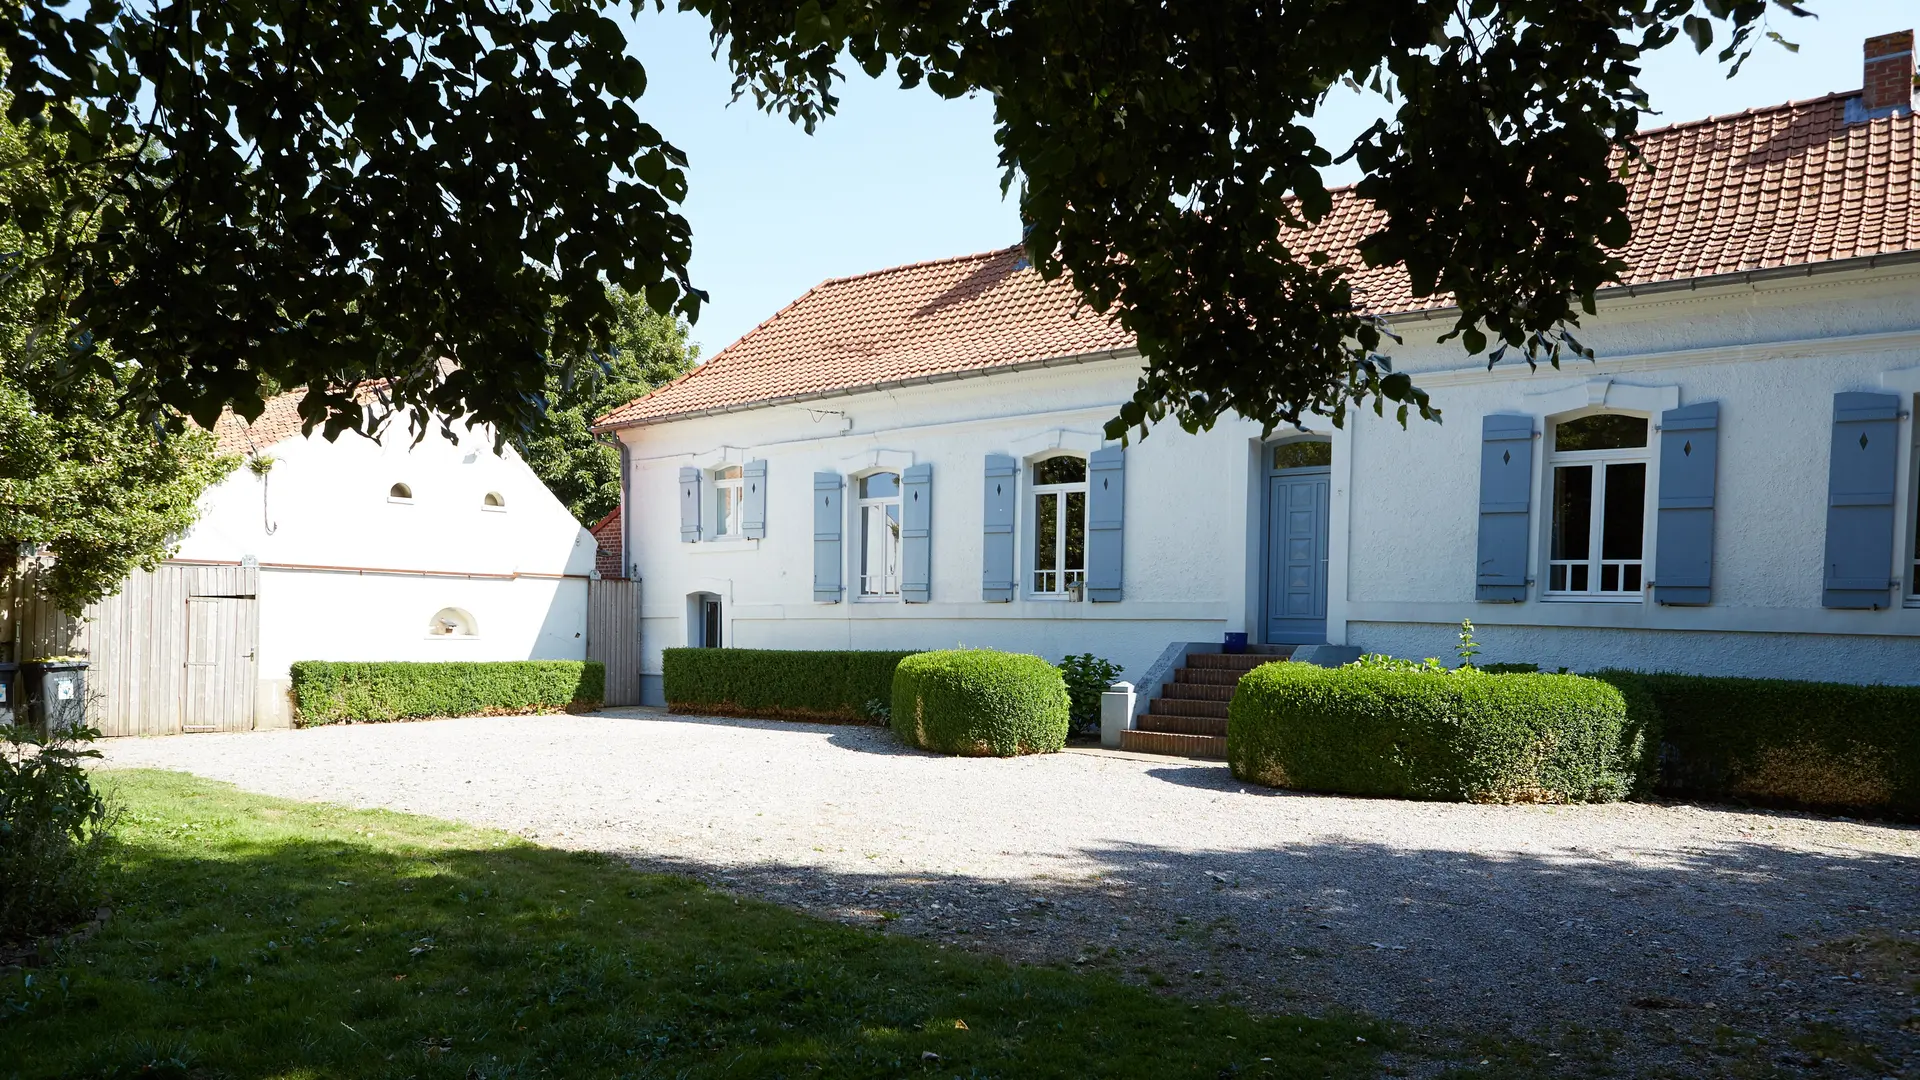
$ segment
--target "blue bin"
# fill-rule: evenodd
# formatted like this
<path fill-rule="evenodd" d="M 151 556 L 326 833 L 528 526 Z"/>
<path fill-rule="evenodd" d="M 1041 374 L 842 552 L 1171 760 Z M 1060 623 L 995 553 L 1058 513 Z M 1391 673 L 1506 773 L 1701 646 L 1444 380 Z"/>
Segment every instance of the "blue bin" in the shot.
<path fill-rule="evenodd" d="M 1244 632 L 1228 632 L 1224 634 L 1223 652 L 1230 654 L 1242 654 L 1246 652 L 1248 644 L 1248 634 Z"/>

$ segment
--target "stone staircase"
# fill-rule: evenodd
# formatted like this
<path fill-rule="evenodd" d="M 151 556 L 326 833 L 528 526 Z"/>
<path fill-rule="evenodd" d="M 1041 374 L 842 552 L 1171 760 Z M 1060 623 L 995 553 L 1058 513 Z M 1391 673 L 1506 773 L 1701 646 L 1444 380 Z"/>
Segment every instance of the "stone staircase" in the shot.
<path fill-rule="evenodd" d="M 1260 664 L 1289 658 L 1293 650 L 1291 646 L 1250 646 L 1246 654 L 1189 653 L 1185 665 L 1174 672 L 1174 681 L 1162 685 L 1161 693 L 1150 701 L 1149 711 L 1138 718 L 1136 727 L 1122 732 L 1122 749 L 1198 758 L 1225 759 L 1229 704 L 1239 678 Z"/>

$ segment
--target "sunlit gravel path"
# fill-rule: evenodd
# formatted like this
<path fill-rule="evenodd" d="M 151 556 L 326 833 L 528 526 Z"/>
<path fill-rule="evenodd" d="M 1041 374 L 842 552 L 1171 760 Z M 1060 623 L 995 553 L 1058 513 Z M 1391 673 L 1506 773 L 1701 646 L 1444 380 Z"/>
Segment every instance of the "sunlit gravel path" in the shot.
<path fill-rule="evenodd" d="M 1483 807 L 1293 795 L 1238 784 L 1222 765 L 1084 751 L 1006 761 L 935 757 L 902 749 L 884 730 L 673 717 L 640 709 L 595 715 L 473 719 L 246 734 L 111 740 L 106 764 L 182 769 L 268 794 L 422 813 L 508 829 L 553 845 L 604 850 L 821 914 L 1011 957 L 1104 969 L 1186 994 L 1229 995 L 1262 1011 L 1356 1010 L 1408 1023 L 1459 1050 L 1458 1033 L 1513 1031 L 1539 1043 L 1543 1072 L 1716 1076 L 1724 1071 L 1920 1076 L 1920 831 L 1910 826 L 1703 806 Z"/>

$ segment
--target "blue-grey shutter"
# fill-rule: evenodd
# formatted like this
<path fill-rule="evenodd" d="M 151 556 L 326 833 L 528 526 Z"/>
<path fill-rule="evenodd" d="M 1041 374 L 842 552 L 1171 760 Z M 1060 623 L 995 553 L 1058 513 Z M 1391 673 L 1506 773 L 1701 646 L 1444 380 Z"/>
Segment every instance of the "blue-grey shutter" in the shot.
<path fill-rule="evenodd" d="M 842 532 L 844 524 L 842 476 L 834 472 L 816 472 L 813 482 L 814 544 L 814 598 L 816 602 L 837 603 L 841 598 L 844 561 L 842 555 Z"/>
<path fill-rule="evenodd" d="M 1673 605 L 1704 605 L 1710 603 L 1717 459 L 1718 402 L 1703 402 L 1665 411 L 1661 418 L 1657 545 L 1653 594 L 1655 603 Z"/>
<path fill-rule="evenodd" d="M 1893 546 L 1895 537 L 1894 500 L 1897 452 L 1899 397 L 1892 395 L 1844 391 L 1835 396 L 1826 539 L 1826 564 L 1823 605 L 1830 608 L 1877 609 L 1891 604 Z"/>
<path fill-rule="evenodd" d="M 1013 598 L 1015 583 L 1014 537 L 1018 483 L 1020 467 L 1016 459 L 1005 455 L 991 454 L 986 456 L 985 477 L 982 599 L 989 602 L 1010 602 Z"/>
<path fill-rule="evenodd" d="M 760 539 L 766 536 L 766 485 L 767 463 L 764 459 L 746 462 L 743 471 L 744 495 L 742 517 L 742 532 L 745 538 Z"/>
<path fill-rule="evenodd" d="M 1087 577 L 1087 597 L 1094 602 L 1111 602 L 1122 600 L 1124 489 L 1124 447 L 1110 446 L 1094 451 L 1088 458 L 1088 527 L 1086 543 Z"/>
<path fill-rule="evenodd" d="M 701 536 L 701 470 L 693 467 L 682 467 L 679 472 L 680 490 L 680 541 L 689 543 L 698 541 Z"/>
<path fill-rule="evenodd" d="M 1479 525 L 1477 553 L 1476 599 L 1483 602 L 1520 602 L 1526 600 L 1530 505 L 1533 482 L 1531 467 L 1534 429 L 1532 416 L 1495 414 L 1483 418 Z"/>
<path fill-rule="evenodd" d="M 925 603 L 930 601 L 931 464 L 918 464 L 905 469 L 902 475 L 902 599 L 908 603 Z"/>

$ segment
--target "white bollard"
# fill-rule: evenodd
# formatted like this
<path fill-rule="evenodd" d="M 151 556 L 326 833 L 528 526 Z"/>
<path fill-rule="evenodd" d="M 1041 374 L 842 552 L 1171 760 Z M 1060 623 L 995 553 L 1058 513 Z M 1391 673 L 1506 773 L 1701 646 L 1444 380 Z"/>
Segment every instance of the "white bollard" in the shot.
<path fill-rule="evenodd" d="M 1126 682 L 1116 682 L 1101 697 L 1101 744 L 1108 748 L 1120 748 L 1122 740 L 1122 732 L 1133 727 L 1136 698 L 1134 685 Z"/>

